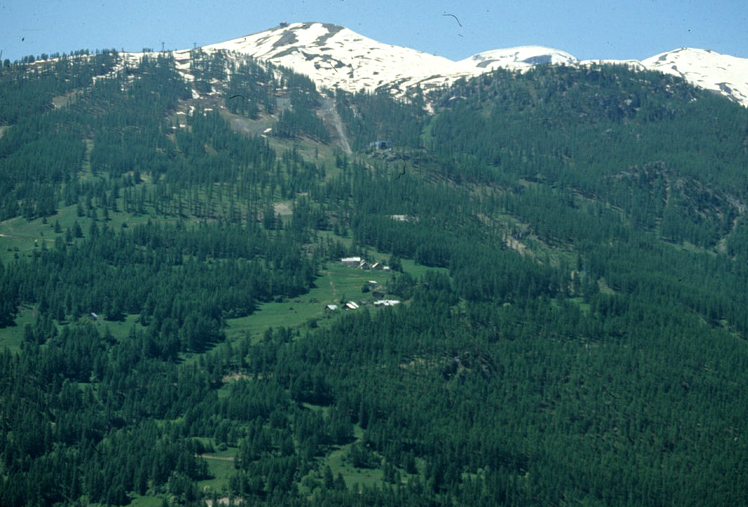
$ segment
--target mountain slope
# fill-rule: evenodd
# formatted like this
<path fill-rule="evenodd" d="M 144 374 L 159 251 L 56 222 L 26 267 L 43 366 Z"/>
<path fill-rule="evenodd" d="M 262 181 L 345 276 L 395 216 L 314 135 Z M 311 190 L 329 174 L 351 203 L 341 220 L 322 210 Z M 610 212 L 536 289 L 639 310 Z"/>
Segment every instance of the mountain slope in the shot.
<path fill-rule="evenodd" d="M 682 77 L 687 81 L 701 88 L 717 91 L 748 107 L 748 60 L 738 58 L 706 50 L 690 48 L 684 48 L 651 57 L 641 62 L 646 68 Z"/>
<path fill-rule="evenodd" d="M 205 50 L 226 50 L 233 51 L 290 68 L 296 72 L 308 75 L 320 86 L 328 88 L 339 88 L 347 91 L 372 90 L 382 87 L 404 90 L 416 84 L 428 76 L 444 74 L 455 63 L 444 58 L 427 54 L 411 49 L 379 43 L 340 26 L 318 23 L 296 23 L 214 45 L 204 46 Z"/>
<path fill-rule="evenodd" d="M 409 88 L 419 86 L 426 90 L 450 84 L 461 78 L 468 78 L 499 68 L 522 72 L 539 64 L 570 65 L 588 65 L 592 63 L 622 64 L 679 75 L 695 86 L 715 91 L 748 107 L 748 60 L 697 49 L 683 49 L 655 56 L 640 62 L 632 60 L 620 61 L 580 61 L 566 52 L 539 46 L 527 46 L 482 52 L 458 62 L 412 49 L 381 43 L 346 28 L 330 24 L 311 22 L 286 24 L 255 34 L 203 47 L 204 51 L 223 50 L 232 51 L 283 66 L 310 77 L 320 87 L 350 91 L 385 89 L 402 96 Z"/>
<path fill-rule="evenodd" d="M 426 89 L 448 85 L 461 78 L 468 78 L 499 68 L 521 71 L 538 64 L 576 64 L 578 59 L 567 53 L 539 46 L 520 47 L 483 52 L 458 62 L 408 48 L 380 43 L 341 26 L 319 23 L 293 23 L 255 34 L 203 47 L 205 51 L 222 50 L 232 51 L 289 68 L 312 78 L 319 86 L 332 89 L 337 88 L 351 92 L 362 90 L 388 89 L 398 96 L 416 85 Z"/>
<path fill-rule="evenodd" d="M 541 64 L 570 65 L 578 64 L 578 60 L 573 56 L 565 52 L 540 46 L 524 46 L 519 47 L 482 52 L 461 61 L 460 63 L 487 71 L 497 68 L 505 68 L 519 70 Z"/>
<path fill-rule="evenodd" d="M 0 505 L 195 505 L 225 497 L 256 506 L 515 505 L 683 506 L 744 505 L 748 482 L 748 366 L 748 261 L 747 110 L 666 74 L 633 72 L 624 66 L 537 65 L 522 73 L 504 70 L 456 84 L 433 100 L 438 114 L 428 115 L 418 100 L 397 100 L 387 93 L 322 95 L 310 79 L 261 61 L 213 50 L 136 56 L 111 54 L 0 69 L 0 222 L 0 329 L 0 387 Z M 345 156 L 318 133 L 322 117 L 335 113 L 341 122 L 322 126 L 348 135 L 353 153 Z M 514 55 L 489 54 L 483 61 L 516 65 L 544 56 L 525 47 Z M 352 255 L 391 266 L 390 272 L 347 268 L 339 260 Z M 377 308 L 377 293 L 403 301 L 394 308 Z M 350 300 L 369 304 L 346 312 L 325 309 Z M 311 47 L 324 36 L 308 34 Z"/>

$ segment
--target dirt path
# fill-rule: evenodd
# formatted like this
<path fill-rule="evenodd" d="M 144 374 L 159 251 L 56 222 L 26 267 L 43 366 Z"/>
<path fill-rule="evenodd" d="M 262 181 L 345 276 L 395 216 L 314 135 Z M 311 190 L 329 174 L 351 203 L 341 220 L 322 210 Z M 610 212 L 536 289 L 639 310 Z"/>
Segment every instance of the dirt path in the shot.
<path fill-rule="evenodd" d="M 208 459 L 222 461 L 227 461 L 234 462 L 236 458 L 229 456 L 216 456 L 205 454 L 201 454 L 197 455 L 197 456 L 204 459 Z"/>
<path fill-rule="evenodd" d="M 333 300 L 337 300 L 337 290 L 330 271 L 324 270 L 320 272 L 324 274 L 325 274 L 329 281 L 330 286 L 332 291 L 332 298 Z"/>

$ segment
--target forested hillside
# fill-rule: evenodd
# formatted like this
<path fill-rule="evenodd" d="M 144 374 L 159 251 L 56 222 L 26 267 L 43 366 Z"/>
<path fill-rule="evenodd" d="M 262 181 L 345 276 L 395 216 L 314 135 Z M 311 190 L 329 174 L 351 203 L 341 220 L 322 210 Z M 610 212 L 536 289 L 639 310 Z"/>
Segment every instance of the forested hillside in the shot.
<path fill-rule="evenodd" d="M 353 94 L 319 89 L 305 76 L 228 53 L 194 50 L 188 79 L 170 53 L 149 53 L 138 61 L 110 50 L 0 68 L 0 461 L 0 505 L 306 505 L 311 506 L 446 505 L 735 506 L 748 504 L 748 344 L 748 110 L 670 76 L 610 66 L 575 67 L 539 66 L 523 75 L 501 71 L 398 101 L 385 94 Z M 357 256 L 389 271 L 341 266 L 346 256 Z"/>

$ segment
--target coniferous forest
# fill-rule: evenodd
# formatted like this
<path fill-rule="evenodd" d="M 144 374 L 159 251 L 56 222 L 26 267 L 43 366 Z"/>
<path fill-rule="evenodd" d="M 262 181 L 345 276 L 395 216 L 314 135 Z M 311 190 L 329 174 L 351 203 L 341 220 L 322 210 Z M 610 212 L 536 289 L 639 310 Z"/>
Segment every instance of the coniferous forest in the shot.
<path fill-rule="evenodd" d="M 189 54 L 189 80 L 171 53 L 148 53 L 138 60 L 111 50 L 5 64 L 0 73 L 0 504 L 7 507 L 112 505 L 411 506 L 748 506 L 748 109 L 670 76 L 618 66 L 538 66 L 523 74 L 500 71 L 407 97 L 317 89 L 311 79 L 230 53 L 195 50 Z M 373 269 L 342 268 L 340 260 L 351 255 L 369 260 Z M 401 303 L 387 308 L 372 303 L 385 296 Z M 358 300 L 353 311 L 324 309 Z M 267 316 L 283 310 L 279 325 Z"/>

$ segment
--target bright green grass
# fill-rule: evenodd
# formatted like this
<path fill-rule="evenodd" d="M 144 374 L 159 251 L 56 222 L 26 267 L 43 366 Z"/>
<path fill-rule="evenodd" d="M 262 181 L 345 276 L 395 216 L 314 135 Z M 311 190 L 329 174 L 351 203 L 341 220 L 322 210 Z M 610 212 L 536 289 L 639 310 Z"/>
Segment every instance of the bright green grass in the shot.
<path fill-rule="evenodd" d="M 338 261 L 330 261 L 322 268 L 314 286 L 308 293 L 295 298 L 261 304 L 251 316 L 227 320 L 226 335 L 230 342 L 249 333 L 257 340 L 269 328 L 287 327 L 296 328 L 306 325 L 326 326 L 333 322 L 337 315 L 324 312 L 326 305 L 350 301 L 369 302 L 373 300 L 371 293 L 363 293 L 362 288 L 370 279 L 386 286 L 394 273 L 370 270 L 366 271 L 344 266 Z M 54 248 L 56 238 L 64 238 L 66 231 L 72 228 L 76 220 L 86 236 L 93 220 L 87 216 L 79 217 L 77 205 L 60 208 L 56 214 L 46 219 L 27 220 L 19 217 L 0 223 L 0 262 L 9 263 L 16 257 L 29 257 L 43 248 Z M 133 215 L 122 212 L 110 212 L 106 225 L 118 231 L 124 223 L 131 227 L 142 223 L 176 221 L 176 218 L 158 218 L 148 215 Z M 17 351 L 23 335 L 23 324 L 34 322 L 30 315 L 19 315 L 16 327 L 0 330 L 0 346 L 6 345 Z M 122 322 L 99 321 L 96 325 L 103 331 L 106 326 L 117 340 L 126 339 L 134 325 L 140 329 L 136 316 L 130 315 Z M 415 264 L 412 260 L 402 259 L 403 270 L 416 278 L 423 276 L 430 268 Z M 365 257 L 371 262 L 388 260 L 390 256 L 368 248 Z M 349 244 L 351 239 L 334 237 L 345 244 Z M 61 233 L 54 233 L 55 222 L 59 224 Z M 101 227 L 105 224 L 100 220 L 96 223 Z M 97 217 L 102 218 L 102 213 L 99 209 Z"/>
<path fill-rule="evenodd" d="M 20 217 L 13 218 L 0 223 L 0 260 L 6 264 L 16 256 L 29 256 L 34 249 L 40 249 L 45 242 L 48 248 L 54 247 L 55 238 L 64 237 L 67 230 L 71 231 L 76 220 L 86 236 L 94 219 L 87 216 L 78 216 L 78 205 L 72 205 L 64 207 L 59 207 L 57 213 L 45 218 L 38 218 L 30 221 Z M 117 231 L 125 224 L 129 226 L 148 223 L 149 219 L 152 223 L 175 222 L 180 219 L 172 216 L 166 217 L 154 215 L 152 206 L 146 205 L 146 214 L 132 214 L 123 212 L 123 199 L 119 198 L 117 203 L 118 211 L 108 211 L 108 220 L 104 221 L 104 210 L 100 207 L 96 208 L 97 225 L 101 228 L 105 225 Z M 81 172 L 81 179 L 87 181 L 96 181 L 104 176 L 94 176 L 87 168 L 87 162 L 84 162 L 84 168 Z M 215 199 L 213 203 L 214 207 L 217 211 L 228 202 L 228 191 L 222 200 Z M 60 233 L 54 233 L 54 225 L 57 221 L 61 229 Z M 145 183 L 146 189 L 152 185 Z M 245 213 L 244 207 L 238 206 Z"/>
<path fill-rule="evenodd" d="M 145 496 L 136 496 L 128 505 L 131 507 L 160 507 L 163 503 L 163 498 L 159 497 Z"/>
<path fill-rule="evenodd" d="M 350 463 L 347 458 L 351 444 L 348 444 L 336 449 L 329 453 L 322 459 L 321 470 L 325 465 L 329 465 L 334 476 L 341 475 L 345 481 L 348 488 L 354 487 L 375 486 L 381 486 L 384 476 L 383 468 L 369 469 L 361 469 L 353 467 Z M 362 441 L 364 432 L 360 426 L 354 425 L 354 436 L 359 443 Z M 407 474 L 404 470 L 397 468 L 403 481 L 409 481 L 417 475 Z M 417 468 L 422 471 L 425 468 L 423 460 L 417 459 Z"/>
<path fill-rule="evenodd" d="M 209 495 L 214 491 L 220 493 L 226 490 L 228 487 L 229 478 L 236 473 L 234 461 L 238 448 L 230 447 L 225 450 L 217 450 L 213 452 L 206 453 L 201 456 L 207 463 L 211 478 L 204 480 L 198 482 L 198 487 L 204 494 Z M 215 447 L 213 440 L 208 438 L 202 438 L 203 444 L 205 445 L 209 444 Z"/>
<path fill-rule="evenodd" d="M 43 248 L 43 243 L 48 248 L 54 248 L 54 242 L 58 235 L 54 233 L 55 216 L 47 218 L 48 223 L 44 224 L 42 219 L 28 221 L 20 217 L 0 222 L 0 259 L 4 263 L 9 263 L 17 255 L 21 257 L 30 255 L 33 250 Z"/>
<path fill-rule="evenodd" d="M 45 243 L 47 248 L 53 248 L 56 238 L 64 238 L 67 230 L 72 229 L 76 220 L 85 236 L 88 232 L 93 220 L 86 216 L 78 217 L 76 205 L 59 208 L 57 213 L 45 219 L 39 218 L 29 221 L 21 217 L 10 219 L 0 223 L 0 260 L 8 262 L 18 254 L 18 256 L 29 256 L 32 251 L 42 249 Z M 108 227 L 119 228 L 123 222 L 133 223 L 132 216 L 122 213 L 110 212 L 110 219 L 107 223 Z M 54 230 L 55 223 L 59 224 L 61 232 L 56 234 Z M 103 218 L 102 210 L 98 210 L 97 215 L 99 219 Z M 96 225 L 103 227 L 104 223 L 100 219 Z M 148 217 L 142 217 L 143 222 L 147 221 Z"/>
<path fill-rule="evenodd" d="M 0 350 L 7 348 L 12 352 L 16 352 L 20 351 L 20 345 L 23 339 L 25 325 L 29 324 L 33 325 L 35 319 L 34 316 L 34 310 L 30 308 L 22 307 L 19 311 L 18 315 L 15 321 L 17 325 L 1 329 L 0 330 Z"/>
<path fill-rule="evenodd" d="M 333 476 L 337 477 L 338 474 L 342 475 L 347 487 L 350 488 L 355 485 L 360 486 L 381 486 L 384 474 L 381 468 L 373 469 L 357 469 L 348 464 L 346 458 L 350 445 L 346 445 L 328 454 L 325 458 L 325 463 L 330 466 Z"/>
<path fill-rule="evenodd" d="M 227 320 L 226 336 L 228 340 L 232 341 L 248 332 L 254 339 L 259 339 L 267 328 L 298 327 L 313 320 L 322 327 L 333 318 L 334 314 L 326 313 L 325 308 L 328 304 L 340 305 L 341 301 L 374 301 L 370 293 L 362 293 L 362 286 L 371 280 L 386 285 L 392 275 L 382 271 L 365 271 L 344 266 L 339 262 L 329 262 L 320 272 L 314 286 L 308 293 L 292 299 L 286 299 L 282 302 L 270 302 L 261 304 L 251 316 Z"/>
<path fill-rule="evenodd" d="M 198 482 L 198 487 L 205 493 L 209 493 L 213 491 L 220 492 L 228 487 L 229 478 L 237 472 L 234 466 L 233 455 L 225 455 L 219 452 L 201 456 L 208 465 L 209 472 L 212 478 Z M 236 453 L 236 449 L 229 449 L 232 453 Z"/>
<path fill-rule="evenodd" d="M 256 312 L 249 316 L 233 319 L 228 319 L 225 331 L 228 341 L 232 341 L 248 333 L 255 339 L 259 338 L 265 330 L 271 327 L 275 328 L 282 327 L 296 327 L 307 322 L 309 319 L 322 316 L 322 310 L 318 308 L 320 304 L 309 301 L 308 295 L 289 302 L 279 303 L 270 302 L 260 305 Z"/>
<path fill-rule="evenodd" d="M 353 486 L 381 486 L 384 477 L 383 468 L 369 469 L 359 469 L 352 466 L 347 458 L 352 443 L 340 447 L 327 454 L 323 459 L 322 466 L 329 465 L 334 476 L 341 474 L 349 488 Z M 364 431 L 360 426 L 356 424 L 354 430 L 355 443 L 360 443 L 363 439 Z M 403 481 L 408 481 L 416 477 L 416 474 L 407 474 L 403 469 L 397 468 Z M 417 457 L 416 462 L 417 471 L 418 469 L 422 474 L 425 469 L 425 462 L 421 459 Z"/>
<path fill-rule="evenodd" d="M 415 278 L 419 278 L 424 276 L 428 271 L 435 271 L 447 274 L 449 273 L 449 268 L 430 267 L 418 264 L 416 264 L 413 260 L 407 259 L 402 260 L 403 271 L 409 274 Z"/>
<path fill-rule="evenodd" d="M 410 259 L 401 259 L 403 271 L 416 278 L 421 277 L 428 271 L 437 271 L 445 273 L 450 271 L 446 268 L 430 267 L 418 264 L 414 261 Z M 386 266 L 392 254 L 379 252 L 376 248 L 367 247 L 364 255 L 360 255 L 372 264 L 377 261 L 381 262 Z M 338 236 L 329 231 L 319 231 L 318 235 L 323 238 L 329 238 L 335 241 L 339 241 L 343 246 L 350 247 L 352 243 L 352 238 Z M 375 275 L 373 279 L 379 281 L 376 276 L 383 276 L 390 277 L 391 273 L 380 271 L 362 271 L 362 273 L 372 273 L 370 274 L 380 273 L 379 275 Z"/>
<path fill-rule="evenodd" d="M 686 241 L 679 243 L 675 243 L 667 241 L 663 241 L 663 243 L 672 247 L 678 250 L 699 254 L 707 254 L 713 257 L 717 257 L 717 252 L 712 249 L 707 249 Z"/>
<path fill-rule="evenodd" d="M 109 328 L 109 331 L 116 340 L 121 341 L 128 338 L 133 327 L 137 330 L 144 331 L 146 328 L 139 324 L 138 322 L 139 315 L 127 315 L 124 321 L 114 321 L 98 320 L 95 324 L 101 333 L 103 333 L 105 329 Z"/>

